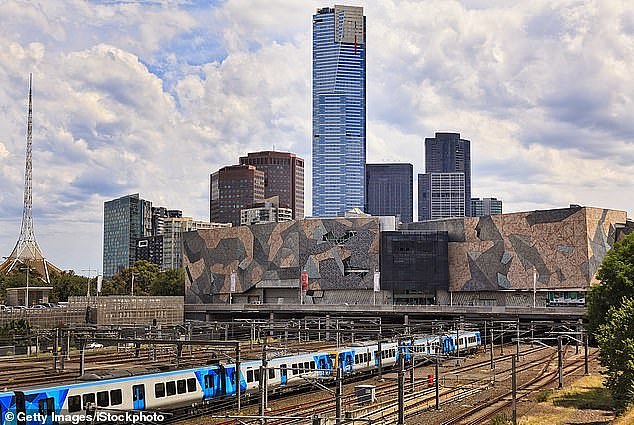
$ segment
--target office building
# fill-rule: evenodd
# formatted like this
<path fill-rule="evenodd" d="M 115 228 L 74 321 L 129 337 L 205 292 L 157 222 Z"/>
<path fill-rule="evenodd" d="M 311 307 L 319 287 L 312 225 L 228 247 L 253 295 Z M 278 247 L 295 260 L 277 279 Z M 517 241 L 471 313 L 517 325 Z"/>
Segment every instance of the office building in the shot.
<path fill-rule="evenodd" d="M 419 190 L 419 197 L 418 201 L 419 209 L 419 221 L 426 220 L 432 220 L 444 218 L 465 217 L 465 178 L 464 173 L 426 173 L 420 175 L 418 180 Z"/>
<path fill-rule="evenodd" d="M 439 218 L 462 217 L 471 215 L 471 176 L 470 153 L 470 141 L 461 139 L 459 133 L 436 133 L 434 138 L 425 138 L 425 174 L 419 176 L 419 220 L 426 220 Z M 458 195 L 462 196 L 462 206 L 457 208 L 456 203 Z M 450 190 L 446 193 L 442 190 Z"/>
<path fill-rule="evenodd" d="M 210 221 L 220 223 L 230 223 L 234 226 L 240 226 L 240 213 L 242 209 L 251 207 L 253 204 L 264 201 L 264 172 L 256 169 L 256 167 L 251 165 L 234 165 L 222 168 L 211 175 L 210 194 Z"/>
<path fill-rule="evenodd" d="M 250 225 L 289 221 L 293 220 L 292 213 L 292 209 L 282 207 L 277 196 L 268 198 L 262 202 L 254 204 L 251 208 L 243 209 L 241 212 L 241 225 Z"/>
<path fill-rule="evenodd" d="M 498 214 L 502 214 L 502 201 L 495 198 L 471 198 L 471 217 L 479 217 Z"/>
<path fill-rule="evenodd" d="M 136 260 L 136 247 L 138 239 L 152 235 L 152 202 L 139 198 L 139 194 L 133 194 L 112 200 L 104 203 L 104 234 L 103 257 L 103 272 L 104 278 L 109 279 L 122 270 L 132 265 Z"/>
<path fill-rule="evenodd" d="M 313 130 L 312 134 L 313 176 L 313 217 L 336 217 L 353 208 L 363 209 L 365 204 L 366 116 L 366 39 L 365 18 L 362 7 L 342 6 L 337 5 L 333 7 L 319 8 L 313 18 L 313 95 L 312 112 Z"/>
<path fill-rule="evenodd" d="M 300 219 L 304 217 L 304 160 L 291 153 L 270 151 L 264 151 L 262 152 L 248 153 L 246 157 L 240 157 L 239 161 L 240 165 L 251 165 L 264 172 L 264 197 L 268 198 L 276 196 L 279 198 L 279 206 L 283 208 L 288 208 L 292 209 L 292 219 Z"/>
<path fill-rule="evenodd" d="M 374 216 L 398 216 L 403 223 L 413 222 L 413 168 L 412 164 L 366 164 L 366 203 L 365 212 Z"/>

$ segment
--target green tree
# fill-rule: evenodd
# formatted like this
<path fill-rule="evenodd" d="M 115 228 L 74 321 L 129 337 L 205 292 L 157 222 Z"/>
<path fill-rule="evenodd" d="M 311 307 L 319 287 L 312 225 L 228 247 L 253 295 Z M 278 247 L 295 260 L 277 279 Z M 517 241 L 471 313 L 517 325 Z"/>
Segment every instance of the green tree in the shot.
<path fill-rule="evenodd" d="M 108 281 L 104 282 L 102 290 L 103 295 L 130 295 L 132 290 L 132 276 L 134 276 L 134 295 L 150 295 L 150 287 L 161 271 L 158 266 L 145 260 L 139 260 L 132 266 L 123 270 Z"/>
<path fill-rule="evenodd" d="M 625 298 L 618 307 L 614 306 L 609 309 L 603 324 L 599 326 L 599 331 L 596 336 L 600 349 L 600 362 L 607 370 L 603 373 L 607 377 L 606 384 L 610 391 L 614 400 L 617 413 L 621 413 L 629 406 L 634 403 L 634 298 Z"/>
<path fill-rule="evenodd" d="M 602 324 L 606 323 L 608 310 L 613 306 L 618 307 L 625 297 L 634 297 L 634 232 L 632 232 L 626 238 L 614 245 L 613 249 L 605 256 L 597 274 L 597 278 L 602 283 L 592 288 L 588 296 L 588 311 L 589 331 L 595 335 Z"/>
<path fill-rule="evenodd" d="M 52 290 L 50 296 L 51 301 L 67 301 L 69 296 L 85 296 L 87 293 L 87 287 L 90 282 L 91 287 L 90 291 L 92 295 L 96 295 L 96 289 L 94 279 L 90 279 L 86 277 L 77 275 L 72 271 L 65 271 L 58 275 L 52 276 L 51 281 Z"/>
<path fill-rule="evenodd" d="M 180 296 L 184 295 L 184 289 L 183 285 L 184 279 L 184 270 L 182 269 L 169 270 L 159 273 L 151 285 L 150 290 L 151 295 L 160 296 Z"/>

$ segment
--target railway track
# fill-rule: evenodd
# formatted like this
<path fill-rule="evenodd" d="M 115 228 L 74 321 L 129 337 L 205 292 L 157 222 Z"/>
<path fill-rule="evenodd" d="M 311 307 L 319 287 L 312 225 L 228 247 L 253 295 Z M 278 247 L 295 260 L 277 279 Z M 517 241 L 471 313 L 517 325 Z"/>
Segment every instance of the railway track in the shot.
<path fill-rule="evenodd" d="M 476 425 L 484 423 L 512 405 L 512 391 L 508 391 L 488 401 L 483 405 L 477 406 L 449 420 L 442 423 L 442 425 Z M 516 401 L 525 398 L 550 385 L 558 378 L 558 370 L 549 371 L 549 367 L 546 367 L 534 378 L 518 387 L 516 391 Z M 574 373 L 584 366 L 584 358 L 578 358 L 574 359 L 569 359 L 569 363 L 562 367 L 562 371 L 563 377 L 568 376 Z M 599 355 L 595 353 L 589 356 L 589 360 L 595 358 Z"/>
<path fill-rule="evenodd" d="M 302 419 L 272 419 L 276 417 L 291 417 L 295 416 L 304 418 L 308 415 L 322 415 L 335 412 L 335 401 L 333 396 L 327 396 L 318 399 L 299 403 L 274 409 L 266 413 L 273 418 L 267 420 L 267 424 L 288 424 L 301 423 Z M 393 400 L 399 384 L 391 378 L 375 386 L 377 399 L 388 399 L 377 409 L 379 413 L 378 417 L 382 416 L 386 417 L 391 415 L 381 412 L 394 404 Z M 426 389 L 412 395 L 406 395 L 406 404 L 415 404 L 425 400 L 434 400 L 435 394 L 435 389 Z M 487 367 L 491 363 L 488 359 L 470 364 L 453 368 L 445 373 L 460 374 Z M 348 394 L 342 398 L 342 405 L 349 407 L 356 404 L 356 400 L 354 394 Z M 502 364 L 516 354 L 509 354 L 496 358 L 496 363 Z M 523 352 L 522 355 L 528 355 L 545 350 L 545 347 L 537 347 Z M 233 419 L 221 420 L 216 424 L 221 425 L 227 425 L 236 423 Z M 354 383 L 367 378 L 367 376 L 355 379 Z M 346 384 L 349 393 L 353 384 Z M 406 384 L 406 391 L 410 384 Z M 499 370 L 495 373 L 504 373 Z"/>
<path fill-rule="evenodd" d="M 32 386 L 52 382 L 61 384 L 75 382 L 78 377 L 80 357 L 78 352 L 72 352 L 71 359 L 65 359 L 65 369 L 55 371 L 52 366 L 52 357 L 14 359 L 4 364 L 0 374 L 0 390 Z M 149 368 L 163 366 L 169 364 L 176 366 L 174 350 L 157 349 L 155 362 L 152 347 L 142 346 L 139 357 L 134 357 L 134 349 L 121 353 L 90 353 L 85 356 L 85 373 L 107 370 L 134 369 L 140 367 Z M 185 349 L 178 362 L 178 368 L 200 367 L 212 358 L 212 350 L 198 349 L 189 354 Z M 291 342 L 282 349 L 286 350 L 311 350 L 318 344 L 324 344 L 316 341 L 305 343 L 297 343 Z M 260 358 L 261 349 L 258 345 L 251 348 L 244 347 L 241 351 L 243 360 Z M 58 365 L 61 360 L 60 354 Z"/>

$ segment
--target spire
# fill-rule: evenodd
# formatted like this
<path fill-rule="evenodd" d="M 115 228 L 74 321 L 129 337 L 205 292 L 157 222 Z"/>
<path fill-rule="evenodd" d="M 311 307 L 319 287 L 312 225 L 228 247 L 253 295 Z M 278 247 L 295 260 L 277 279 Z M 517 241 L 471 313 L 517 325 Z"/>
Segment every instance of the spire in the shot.
<path fill-rule="evenodd" d="M 48 284 L 50 282 L 49 273 L 49 269 L 57 273 L 62 271 L 46 261 L 36 241 L 33 227 L 32 208 L 32 74 L 30 74 L 29 79 L 28 111 L 27 124 L 27 137 L 23 211 L 21 230 L 19 238 L 13 251 L 4 263 L 0 264 L 0 272 L 9 272 L 15 267 L 17 263 L 21 263 L 36 270 Z"/>

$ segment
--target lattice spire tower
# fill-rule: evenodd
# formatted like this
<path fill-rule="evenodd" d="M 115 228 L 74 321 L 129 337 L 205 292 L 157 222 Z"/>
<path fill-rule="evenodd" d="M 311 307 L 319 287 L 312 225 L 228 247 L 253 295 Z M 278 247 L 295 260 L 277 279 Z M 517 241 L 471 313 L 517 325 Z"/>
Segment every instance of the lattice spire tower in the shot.
<path fill-rule="evenodd" d="M 50 273 L 61 273 L 61 270 L 46 260 L 36 241 L 34 232 L 32 212 L 32 74 L 30 74 L 29 79 L 28 111 L 27 126 L 27 137 L 26 156 L 23 211 L 21 230 L 19 238 L 10 256 L 0 266 L 0 272 L 4 272 L 8 273 L 21 263 L 33 270 L 35 270 L 46 283 L 50 283 Z"/>

